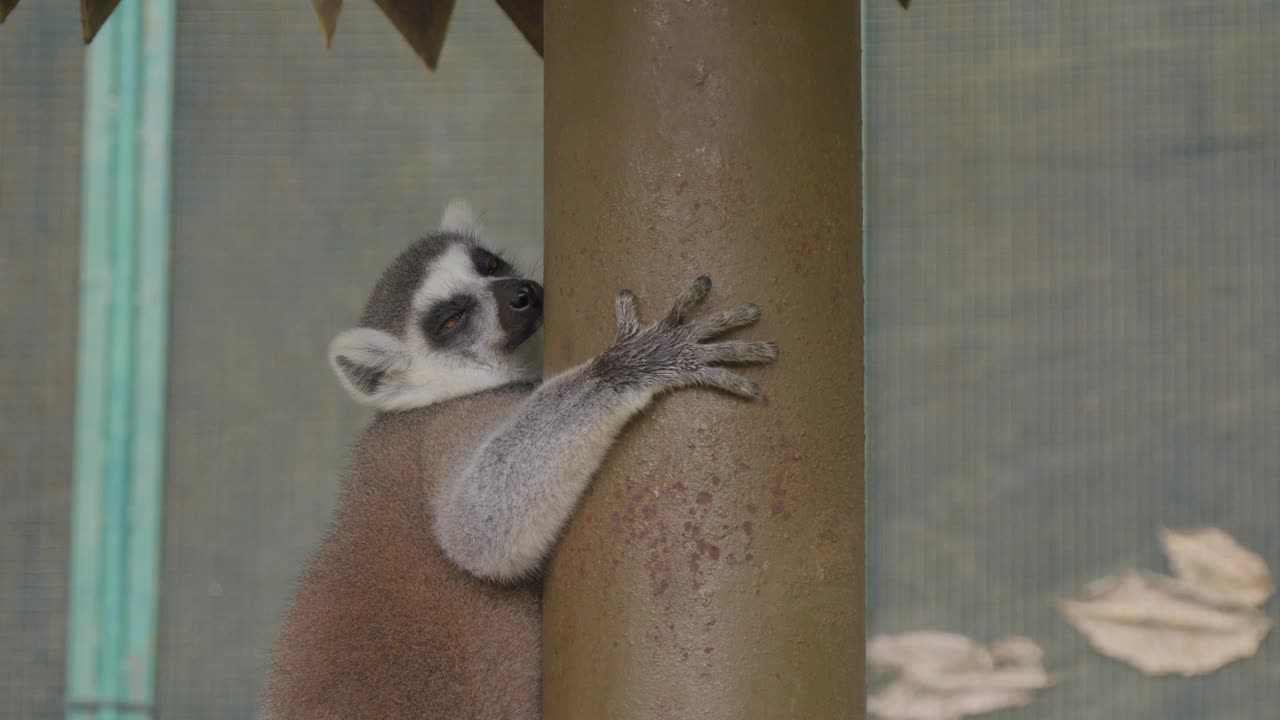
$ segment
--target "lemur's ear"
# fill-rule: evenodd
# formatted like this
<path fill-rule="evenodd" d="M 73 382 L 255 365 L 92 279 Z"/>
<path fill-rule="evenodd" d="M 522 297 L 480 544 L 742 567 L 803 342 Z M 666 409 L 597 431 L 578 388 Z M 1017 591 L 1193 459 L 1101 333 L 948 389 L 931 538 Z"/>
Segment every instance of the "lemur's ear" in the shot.
<path fill-rule="evenodd" d="M 375 406 L 382 405 L 398 384 L 397 379 L 410 367 L 412 359 L 403 342 L 389 333 L 369 328 L 356 328 L 339 333 L 330 344 L 329 353 L 330 364 L 345 389 L 360 403 Z"/>
<path fill-rule="evenodd" d="M 480 235 L 480 227 L 474 211 L 469 202 L 462 198 L 455 198 L 448 203 L 444 211 L 441 221 L 440 230 L 457 233 L 463 235 L 476 236 Z"/>

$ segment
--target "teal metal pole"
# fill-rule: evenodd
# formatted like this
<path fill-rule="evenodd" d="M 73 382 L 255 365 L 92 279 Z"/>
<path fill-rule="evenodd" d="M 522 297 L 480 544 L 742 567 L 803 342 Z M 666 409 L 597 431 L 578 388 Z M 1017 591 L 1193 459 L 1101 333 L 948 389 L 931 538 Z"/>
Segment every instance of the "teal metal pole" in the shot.
<path fill-rule="evenodd" d="M 69 605 L 67 719 L 72 720 L 136 720 L 153 716 L 158 579 L 161 530 L 168 277 L 169 173 L 171 137 L 174 0 L 124 0 L 88 50 L 82 195 L 82 283 L 72 520 L 71 597 Z"/>
<path fill-rule="evenodd" d="M 129 522 L 130 457 L 135 341 L 135 312 L 133 297 L 136 257 L 136 147 L 139 85 L 138 71 L 139 1 L 129 0 L 118 7 L 115 17 L 118 50 L 116 54 L 118 87 L 114 144 L 114 197 L 112 237 L 112 282 L 108 374 L 107 452 L 105 474 L 105 527 L 102 572 L 102 643 L 100 657 L 102 698 L 121 699 L 127 668 L 117 662 L 123 655 L 126 573 L 126 534 Z M 103 706 L 100 720 L 119 720 L 116 706 Z"/>
<path fill-rule="evenodd" d="M 134 385 L 133 409 L 132 486 L 128 543 L 129 578 L 125 646 L 126 666 L 134 670 L 124 696 L 134 705 L 154 705 L 160 550 L 162 542 L 163 479 L 169 282 L 170 174 L 172 137 L 175 0 L 147 0 L 142 21 L 142 94 L 139 122 L 138 272 L 134 300 L 137 311 L 135 370 L 139 379 Z"/>
<path fill-rule="evenodd" d="M 109 349 L 113 269 L 111 247 L 115 123 L 116 57 L 118 46 L 118 24 L 110 21 L 88 50 L 82 158 L 82 234 L 75 429 L 73 468 L 72 537 L 70 560 L 67 665 L 68 718 L 96 718 L 98 713 L 78 712 L 75 708 L 100 698 L 100 659 L 102 643 L 103 542 L 108 529 L 104 521 L 107 442 L 105 433 L 109 387 L 107 359 Z"/>

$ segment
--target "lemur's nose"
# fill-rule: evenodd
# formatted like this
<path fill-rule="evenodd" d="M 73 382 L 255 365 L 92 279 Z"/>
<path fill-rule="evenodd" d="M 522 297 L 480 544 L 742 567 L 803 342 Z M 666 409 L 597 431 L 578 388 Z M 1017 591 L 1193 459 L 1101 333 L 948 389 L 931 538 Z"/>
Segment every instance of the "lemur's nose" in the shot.
<path fill-rule="evenodd" d="M 510 303 L 510 307 L 514 310 L 519 311 L 524 311 L 532 308 L 540 308 L 542 304 L 542 287 L 536 282 L 528 281 L 521 284 L 514 295 Z"/>

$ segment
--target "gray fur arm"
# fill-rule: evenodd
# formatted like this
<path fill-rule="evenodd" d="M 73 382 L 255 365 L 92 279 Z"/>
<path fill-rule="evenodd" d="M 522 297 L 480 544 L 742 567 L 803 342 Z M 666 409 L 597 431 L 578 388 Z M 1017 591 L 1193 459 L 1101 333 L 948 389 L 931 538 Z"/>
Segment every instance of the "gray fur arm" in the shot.
<path fill-rule="evenodd" d="M 436 502 L 435 529 L 441 545 L 451 560 L 477 576 L 509 581 L 531 574 L 541 563 L 621 428 L 650 401 L 652 394 L 641 391 L 619 392 L 593 376 L 586 364 L 558 376 L 541 386 L 474 454 L 463 472 L 442 489 Z"/>
<path fill-rule="evenodd" d="M 618 335 L 609 349 L 589 362 L 567 371 L 544 383 L 476 450 L 463 469 L 451 477 L 435 498 L 435 528 L 438 541 L 451 560 L 477 576 L 498 580 L 515 580 L 536 572 L 552 548 L 580 498 L 622 428 L 660 392 L 695 385 L 713 386 L 750 399 L 758 396 L 758 386 L 718 365 L 725 363 L 767 363 L 778 356 L 774 343 L 735 341 L 704 343 L 706 339 L 759 320 L 759 309 L 749 304 L 686 324 L 683 315 L 709 293 L 710 281 L 701 276 L 678 300 L 663 320 L 642 329 L 637 320 L 632 293 L 623 290 L 617 301 Z"/>

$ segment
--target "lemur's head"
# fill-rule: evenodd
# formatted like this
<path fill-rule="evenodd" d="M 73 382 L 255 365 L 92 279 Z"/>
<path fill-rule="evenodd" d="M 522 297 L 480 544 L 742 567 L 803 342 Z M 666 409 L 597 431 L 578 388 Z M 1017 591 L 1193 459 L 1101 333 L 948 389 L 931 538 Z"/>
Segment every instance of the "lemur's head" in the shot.
<path fill-rule="evenodd" d="M 455 201 L 446 209 L 440 230 L 408 247 L 384 272 L 367 302 L 358 327 L 342 332 L 332 341 L 329 354 L 332 367 L 344 386 L 357 401 L 388 411 L 420 407 L 521 379 L 527 374 L 515 357 L 515 350 L 538 330 L 542 323 L 543 289 L 538 283 L 523 278 L 510 263 L 478 242 L 474 217 L 465 202 Z"/>

